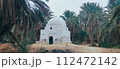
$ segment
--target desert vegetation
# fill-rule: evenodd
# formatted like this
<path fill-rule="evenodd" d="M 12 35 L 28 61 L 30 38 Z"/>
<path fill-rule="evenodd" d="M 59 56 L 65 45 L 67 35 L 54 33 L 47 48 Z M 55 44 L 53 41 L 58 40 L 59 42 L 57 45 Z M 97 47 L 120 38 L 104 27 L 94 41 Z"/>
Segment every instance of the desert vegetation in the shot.
<path fill-rule="evenodd" d="M 12 46 L 14 48 L 10 48 L 10 50 L 14 50 L 12 49 L 16 50 L 11 52 L 28 52 L 29 47 L 27 46 L 30 46 L 39 40 L 40 34 L 40 30 L 44 28 L 46 25 L 47 21 L 53 17 L 54 16 L 52 10 L 51 12 L 50 8 L 44 1 L 40 0 L 0 0 L 0 47 L 10 47 Z M 102 47 L 109 48 L 120 48 L 120 24 L 119 26 L 120 20 L 120 0 L 107 0 L 110 2 L 105 6 L 107 7 L 102 7 L 97 3 L 92 2 L 94 3 L 87 2 L 82 4 L 82 6 L 80 6 L 79 11 L 80 11 L 78 15 L 73 11 L 67 10 L 59 17 L 61 17 L 65 20 L 68 27 L 71 33 L 71 37 L 72 43 L 79 45 L 80 44 L 89 44 L 92 46 Z M 35 52 L 41 52 L 40 50 L 47 51 L 43 49 L 41 49 L 37 51 Z M 6 43 L 10 43 L 6 45 L 4 46 L 2 45 Z M 59 50 L 55 50 L 53 51 L 57 51 Z M 48 0 L 45 1 L 49 2 Z"/>

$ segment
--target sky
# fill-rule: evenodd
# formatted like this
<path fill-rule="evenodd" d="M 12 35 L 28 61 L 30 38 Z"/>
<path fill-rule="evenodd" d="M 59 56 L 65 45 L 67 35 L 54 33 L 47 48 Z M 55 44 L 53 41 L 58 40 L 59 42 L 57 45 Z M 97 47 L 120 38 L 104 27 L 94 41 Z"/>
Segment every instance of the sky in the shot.
<path fill-rule="evenodd" d="M 56 16 L 58 16 L 62 15 L 65 10 L 68 10 L 76 12 L 76 14 L 78 14 L 80 10 L 80 5 L 81 7 L 83 3 L 88 2 L 96 2 L 100 4 L 100 6 L 104 7 L 108 4 L 108 0 L 48 0 L 50 1 L 45 3 L 51 8 L 49 9 L 53 12 L 54 12 L 55 17 Z"/>

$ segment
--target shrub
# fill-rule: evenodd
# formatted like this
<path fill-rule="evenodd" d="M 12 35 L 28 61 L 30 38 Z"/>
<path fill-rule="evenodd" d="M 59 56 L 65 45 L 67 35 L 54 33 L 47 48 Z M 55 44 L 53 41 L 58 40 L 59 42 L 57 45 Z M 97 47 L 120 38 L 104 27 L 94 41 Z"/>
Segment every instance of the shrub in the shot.
<path fill-rule="evenodd" d="M 42 47 L 35 52 L 37 53 L 47 53 L 49 51 L 47 50 L 43 47 Z"/>
<path fill-rule="evenodd" d="M 83 43 L 81 41 L 76 41 L 72 43 L 78 45 L 81 44 Z"/>

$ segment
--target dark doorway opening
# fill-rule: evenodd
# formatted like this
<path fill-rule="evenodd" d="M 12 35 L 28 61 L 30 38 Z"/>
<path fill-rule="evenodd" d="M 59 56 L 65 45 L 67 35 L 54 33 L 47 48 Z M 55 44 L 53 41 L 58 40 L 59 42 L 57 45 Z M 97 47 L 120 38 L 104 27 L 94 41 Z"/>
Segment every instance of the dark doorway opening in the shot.
<path fill-rule="evenodd" d="M 49 37 L 49 44 L 53 44 L 53 37 Z"/>

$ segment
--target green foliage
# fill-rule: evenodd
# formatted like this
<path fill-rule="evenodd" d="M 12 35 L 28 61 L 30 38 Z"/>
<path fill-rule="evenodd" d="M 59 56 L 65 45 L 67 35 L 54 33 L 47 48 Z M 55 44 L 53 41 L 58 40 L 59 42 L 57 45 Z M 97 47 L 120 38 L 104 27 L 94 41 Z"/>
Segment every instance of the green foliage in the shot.
<path fill-rule="evenodd" d="M 109 0 L 109 3 L 107 7 L 109 8 L 107 9 L 112 11 L 109 11 L 108 15 L 106 16 L 108 16 L 106 20 L 105 18 L 106 22 L 107 23 L 102 23 L 100 27 L 99 26 L 100 39 L 101 43 L 110 44 L 111 43 L 113 48 L 113 46 L 115 46 L 120 43 L 120 26 L 119 28 L 120 22 L 120 0 Z"/>
<path fill-rule="evenodd" d="M 82 44 L 82 42 L 87 42 L 87 40 L 91 40 L 91 44 L 97 42 L 95 43 L 99 43 L 99 46 L 102 47 L 110 48 L 114 47 L 116 48 L 120 48 L 120 7 L 120 0 L 109 0 L 109 2 L 106 8 L 108 9 L 104 12 L 102 7 L 98 4 L 96 3 L 92 3 L 88 2 L 83 4 L 80 8 L 81 8 L 79 15 L 76 15 L 75 12 L 67 10 L 64 13 L 61 17 L 66 21 L 68 27 L 71 32 L 71 38 L 74 44 Z M 0 3 L 0 42 L 5 43 L 12 43 L 17 47 L 19 48 L 19 52 L 28 52 L 28 50 L 27 45 L 35 43 L 35 41 L 39 40 L 40 29 L 45 27 L 46 24 L 48 19 L 52 18 L 53 15 L 48 6 L 41 0 L 1 0 Z M 47 52 L 47 50 L 43 48 L 40 49 L 36 52 L 39 53 L 43 53 Z M 14 35 L 12 34 L 13 32 L 14 34 Z M 46 0 L 48 1 L 50 0 Z"/>
<path fill-rule="evenodd" d="M 120 49 L 120 44 L 117 45 L 112 48 L 115 48 Z"/>
<path fill-rule="evenodd" d="M 35 36 L 36 36 L 35 30 L 32 30 L 28 32 L 29 33 L 24 36 L 26 37 L 24 37 L 22 42 L 24 42 L 24 41 L 28 44 L 32 44 L 36 42 L 35 40 Z"/>
<path fill-rule="evenodd" d="M 120 5 L 120 0 L 109 0 L 107 7 L 111 9 L 112 9 L 117 6 Z"/>
<path fill-rule="evenodd" d="M 110 43 L 101 43 L 100 42 L 99 47 L 111 48 L 115 47 L 114 46 L 114 44 Z"/>
<path fill-rule="evenodd" d="M 78 41 L 83 42 L 85 37 L 87 34 L 82 28 L 82 25 L 79 19 L 80 19 L 79 16 L 76 16 L 75 12 L 67 10 L 66 10 L 63 15 L 64 16 L 60 16 L 66 21 L 66 23 L 68 27 L 71 32 L 71 38 L 72 42 L 74 42 Z"/>
<path fill-rule="evenodd" d="M 100 7 L 100 5 L 96 3 L 92 3 L 86 2 L 88 3 L 84 3 L 80 8 L 81 8 L 80 14 L 78 15 L 80 19 L 80 22 L 83 24 L 85 32 L 87 32 L 86 36 L 84 37 L 90 37 L 85 39 L 89 39 L 91 43 L 92 44 L 96 43 L 95 42 L 96 39 L 98 44 L 99 42 L 99 34 L 98 29 L 100 24 L 103 23 L 104 19 L 104 16 L 105 12 L 104 14 L 103 9 L 104 8 Z"/>
<path fill-rule="evenodd" d="M 8 35 L 4 35 L 2 38 L 1 43 L 13 43 L 14 45 L 14 41 L 11 36 L 7 34 Z"/>
<path fill-rule="evenodd" d="M 91 14 L 95 14 L 97 12 L 102 12 L 102 7 L 98 6 L 100 5 L 96 3 L 92 3 L 86 2 L 88 3 L 84 3 L 83 6 L 79 7 L 87 14 L 90 15 Z"/>
<path fill-rule="evenodd" d="M 46 19 L 49 14 L 48 15 L 49 9 L 49 8 L 43 1 L 39 0 L 1 0 L 0 3 L 0 42 L 7 42 L 14 43 L 14 44 L 19 46 L 23 51 L 23 52 L 27 52 L 26 45 L 28 44 L 35 43 L 35 38 L 34 38 L 37 34 L 35 32 L 40 30 L 41 26 L 44 26 L 45 24 Z M 12 38 L 13 39 L 12 41 L 14 42 L 11 42 L 11 40 Z M 34 28 L 35 30 L 35 31 L 33 30 Z M 14 34 L 11 33 L 15 32 L 14 33 Z M 41 23 L 43 24 L 40 24 Z"/>
<path fill-rule="evenodd" d="M 78 45 L 82 44 L 82 42 L 80 41 L 76 41 L 72 43 Z"/>
<path fill-rule="evenodd" d="M 35 52 L 37 53 L 47 53 L 49 51 L 47 50 L 43 47 L 42 47 Z"/>

